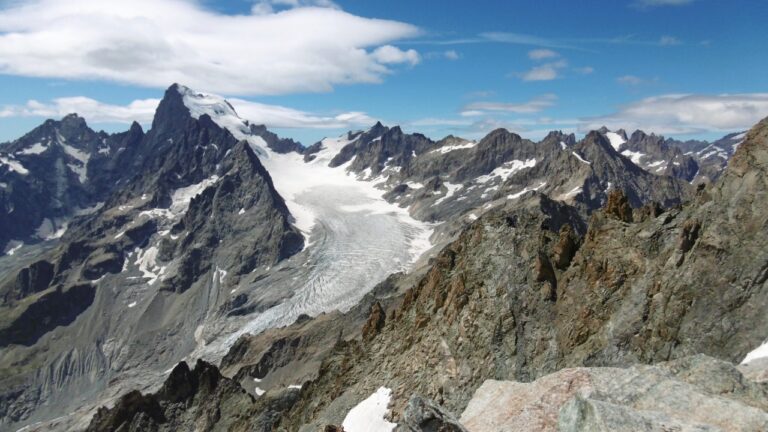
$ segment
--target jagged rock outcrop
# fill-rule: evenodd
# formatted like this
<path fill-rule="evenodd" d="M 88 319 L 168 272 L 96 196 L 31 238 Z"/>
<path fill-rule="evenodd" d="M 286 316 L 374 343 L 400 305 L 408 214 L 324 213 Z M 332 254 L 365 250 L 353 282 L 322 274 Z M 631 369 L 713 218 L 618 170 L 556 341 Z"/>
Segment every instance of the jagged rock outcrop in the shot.
<path fill-rule="evenodd" d="M 130 392 L 120 398 L 112 409 L 103 408 L 98 411 L 86 430 L 95 432 L 118 431 L 167 431 L 190 430 L 230 430 L 249 413 L 254 401 L 244 390 L 230 380 L 220 375 L 218 369 L 207 363 L 199 360 L 191 371 L 186 363 L 182 362 L 174 368 L 160 390 L 154 394 L 144 395 L 137 391 Z"/>
<path fill-rule="evenodd" d="M 371 175 L 377 175 L 388 165 L 400 166 L 407 165 L 411 160 L 435 147 L 435 143 L 421 134 L 406 134 L 398 127 L 389 128 L 379 122 L 367 131 L 358 133 L 349 144 L 344 147 L 330 162 L 330 167 L 336 167 L 352 161 L 349 168 L 355 172 L 361 172 L 368 169 Z"/>

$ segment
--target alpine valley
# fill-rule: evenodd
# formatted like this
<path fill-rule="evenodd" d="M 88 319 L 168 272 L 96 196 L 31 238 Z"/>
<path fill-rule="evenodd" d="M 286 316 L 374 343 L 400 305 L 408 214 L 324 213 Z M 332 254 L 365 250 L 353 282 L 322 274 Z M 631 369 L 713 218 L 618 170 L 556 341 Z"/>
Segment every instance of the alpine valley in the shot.
<path fill-rule="evenodd" d="M 763 431 L 768 429 L 768 327 L 768 119 L 714 141 L 680 141 L 642 131 L 597 129 L 581 137 L 554 131 L 537 143 L 500 128 L 475 141 L 449 136 L 439 141 L 380 124 L 305 146 L 244 120 L 225 99 L 175 84 L 166 90 L 148 130 L 135 123 L 123 133 L 96 132 L 77 114 L 45 122 L 19 139 L 0 145 L 0 430 L 177 431 Z"/>

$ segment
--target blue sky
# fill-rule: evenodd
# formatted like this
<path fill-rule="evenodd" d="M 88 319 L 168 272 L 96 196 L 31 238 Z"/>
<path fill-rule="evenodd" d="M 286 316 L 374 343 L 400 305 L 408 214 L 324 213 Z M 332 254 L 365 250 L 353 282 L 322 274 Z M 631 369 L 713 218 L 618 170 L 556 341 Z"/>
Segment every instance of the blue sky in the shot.
<path fill-rule="evenodd" d="M 231 98 L 241 115 L 308 144 L 349 129 L 362 129 L 377 120 L 439 138 L 451 134 L 477 139 L 498 126 L 538 139 L 554 128 L 582 134 L 603 124 L 613 128 L 640 128 L 670 136 L 713 138 L 746 128 L 768 114 L 768 59 L 766 55 L 768 2 L 707 0 L 477 1 L 455 1 L 248 0 L 208 1 L 162 0 L 109 1 L 103 0 L 0 2 L 0 142 L 18 137 L 45 119 L 77 110 L 94 127 L 111 131 L 124 130 L 133 118 L 147 125 L 162 90 L 174 81 Z"/>

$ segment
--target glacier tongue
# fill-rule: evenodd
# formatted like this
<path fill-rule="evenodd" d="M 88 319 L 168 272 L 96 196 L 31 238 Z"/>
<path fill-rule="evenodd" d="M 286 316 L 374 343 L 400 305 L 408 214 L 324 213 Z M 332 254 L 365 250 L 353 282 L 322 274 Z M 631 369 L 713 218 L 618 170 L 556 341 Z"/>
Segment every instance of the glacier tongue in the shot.
<path fill-rule="evenodd" d="M 217 332 L 219 337 L 197 351 L 191 356 L 216 357 L 222 355 L 240 335 L 290 324 L 302 314 L 314 315 L 335 310 L 349 310 L 378 283 L 394 272 L 408 270 L 419 257 L 433 246 L 430 239 L 435 226 L 412 218 L 407 210 L 383 200 L 384 191 L 346 171 L 350 162 L 334 169 L 328 166 L 332 158 L 346 145 L 357 138 L 348 134 L 335 139 L 327 138 L 322 141 L 322 148 L 311 162 L 305 162 L 302 155 L 295 153 L 280 154 L 272 151 L 261 137 L 252 133 L 248 123 L 239 117 L 232 106 L 222 97 L 197 93 L 185 87 L 179 87 L 185 104 L 195 118 L 207 113 L 219 126 L 230 131 L 236 139 L 248 141 L 272 178 L 275 188 L 284 199 L 297 227 L 305 235 L 305 252 L 291 260 L 304 262 L 294 268 L 290 278 L 282 278 L 278 284 L 285 286 L 292 296 L 266 311 L 248 316 L 246 321 Z"/>

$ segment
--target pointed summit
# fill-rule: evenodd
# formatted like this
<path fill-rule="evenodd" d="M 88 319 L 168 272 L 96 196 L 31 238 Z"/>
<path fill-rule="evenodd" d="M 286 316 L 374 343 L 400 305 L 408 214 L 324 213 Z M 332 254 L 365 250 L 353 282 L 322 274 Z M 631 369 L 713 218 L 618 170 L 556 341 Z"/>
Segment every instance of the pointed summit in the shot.
<path fill-rule="evenodd" d="M 173 84 L 166 90 L 162 99 L 155 113 L 152 125 L 152 130 L 162 131 L 168 128 L 173 128 L 174 124 L 181 126 L 192 118 L 190 110 L 185 104 L 182 92 L 189 91 L 189 89 L 178 84 Z"/>

